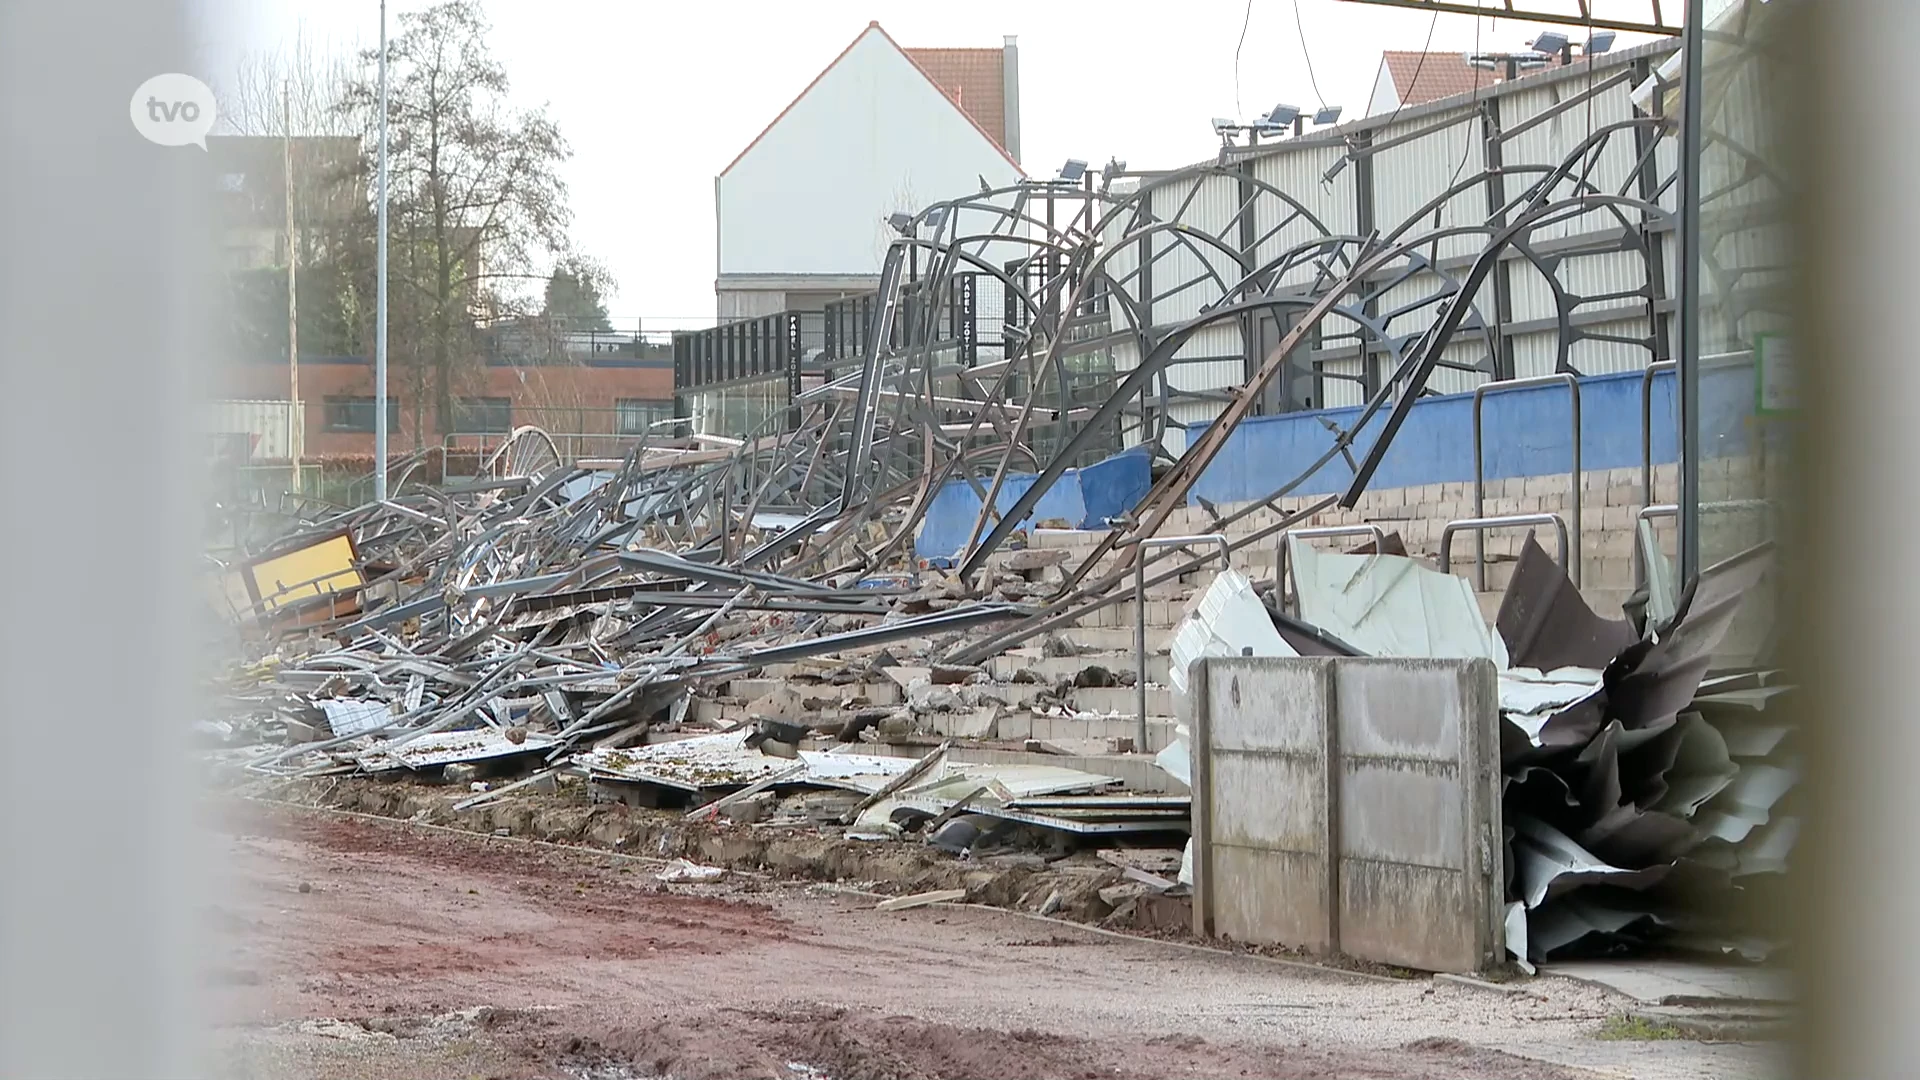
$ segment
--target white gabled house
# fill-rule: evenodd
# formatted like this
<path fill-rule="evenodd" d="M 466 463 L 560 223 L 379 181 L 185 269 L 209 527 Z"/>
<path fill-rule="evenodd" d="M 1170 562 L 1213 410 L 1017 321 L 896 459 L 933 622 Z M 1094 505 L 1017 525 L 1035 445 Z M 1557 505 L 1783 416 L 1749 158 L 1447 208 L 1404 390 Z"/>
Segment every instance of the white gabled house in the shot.
<path fill-rule="evenodd" d="M 722 322 L 792 310 L 818 310 L 832 299 L 873 289 L 892 231 L 885 219 L 894 212 L 916 212 L 932 202 L 1015 183 L 1025 175 L 1020 167 L 1017 50 L 1010 36 L 1001 49 L 903 49 L 876 23 L 871 23 L 715 178 L 717 315 Z"/>

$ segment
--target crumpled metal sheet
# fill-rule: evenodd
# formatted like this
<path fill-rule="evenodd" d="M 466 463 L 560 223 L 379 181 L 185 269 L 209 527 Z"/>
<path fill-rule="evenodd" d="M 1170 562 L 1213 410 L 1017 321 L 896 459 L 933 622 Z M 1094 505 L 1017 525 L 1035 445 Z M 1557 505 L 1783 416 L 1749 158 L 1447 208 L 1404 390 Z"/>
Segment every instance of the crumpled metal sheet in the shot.
<path fill-rule="evenodd" d="M 1530 531 L 1494 622 L 1514 666 L 1551 670 L 1566 667 L 1602 669 L 1639 637 L 1627 621 L 1605 619 L 1594 613 L 1561 567 L 1547 554 Z"/>
<path fill-rule="evenodd" d="M 1756 587 L 1770 560 L 1772 545 L 1759 546 L 1702 572 L 1679 606 L 1679 612 L 1670 623 L 1629 648 L 1608 669 L 1607 687 L 1610 714 L 1632 729 L 1662 718 L 1673 717 L 1690 705 L 1713 660 L 1713 654 L 1726 635 L 1744 595 Z"/>
<path fill-rule="evenodd" d="M 1542 821 L 1517 814 L 1510 822 L 1515 831 L 1512 848 L 1515 865 L 1515 883 L 1521 899 L 1529 909 L 1536 909 L 1549 900 L 1582 885 L 1601 884 L 1630 889 L 1645 889 L 1665 879 L 1672 868 L 1668 865 L 1631 869 L 1614 866 L 1597 857 L 1565 834 Z"/>
<path fill-rule="evenodd" d="M 1488 659 L 1501 669 L 1509 667 L 1505 643 L 1491 631 L 1481 615 L 1470 585 L 1465 579 L 1426 568 L 1404 556 L 1323 554 L 1299 537 L 1287 537 L 1300 618 L 1370 656 Z"/>

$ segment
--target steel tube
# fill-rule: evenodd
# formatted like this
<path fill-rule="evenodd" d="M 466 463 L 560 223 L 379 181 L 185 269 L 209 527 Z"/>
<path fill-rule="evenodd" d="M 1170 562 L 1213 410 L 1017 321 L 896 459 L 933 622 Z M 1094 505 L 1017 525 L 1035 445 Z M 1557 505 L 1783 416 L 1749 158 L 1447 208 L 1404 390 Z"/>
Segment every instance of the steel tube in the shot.
<path fill-rule="evenodd" d="M 1374 538 L 1376 553 L 1380 553 L 1384 547 L 1385 531 L 1380 525 L 1373 523 L 1364 524 L 1316 527 L 1283 531 L 1278 538 L 1275 565 L 1275 605 L 1284 612 L 1286 606 L 1285 582 L 1288 562 L 1287 543 L 1290 537 L 1311 538 L 1322 538 L 1349 535 L 1371 534 Z"/>
<path fill-rule="evenodd" d="M 1541 513 L 1460 519 L 1447 523 L 1440 537 L 1439 568 L 1442 573 L 1451 573 L 1450 548 L 1452 537 L 1457 531 L 1468 530 L 1481 534 L 1490 529 L 1525 525 L 1552 524 L 1556 531 L 1558 560 L 1564 570 L 1567 565 L 1569 550 L 1567 523 L 1559 514 Z"/>
<path fill-rule="evenodd" d="M 1578 553 L 1582 530 L 1582 437 L 1581 392 L 1577 377 L 1570 373 L 1562 373 L 1483 383 L 1475 388 L 1472 409 L 1472 446 L 1475 465 L 1474 488 L 1474 520 L 1485 520 L 1483 448 L 1483 401 L 1489 393 L 1561 384 L 1568 385 L 1570 396 L 1571 459 L 1569 516 L 1575 557 L 1570 566 L 1563 556 L 1562 563 L 1575 587 L 1581 584 L 1581 568 Z M 1486 592 L 1484 532 L 1476 529 L 1476 561 L 1475 584 L 1478 591 Z"/>
<path fill-rule="evenodd" d="M 1642 373 L 1641 384 L 1641 421 L 1643 464 L 1642 476 L 1643 506 L 1652 506 L 1654 498 L 1654 487 L 1652 449 L 1652 404 L 1651 395 L 1654 378 L 1659 371 L 1677 371 L 1677 361 L 1668 360 L 1651 363 Z"/>

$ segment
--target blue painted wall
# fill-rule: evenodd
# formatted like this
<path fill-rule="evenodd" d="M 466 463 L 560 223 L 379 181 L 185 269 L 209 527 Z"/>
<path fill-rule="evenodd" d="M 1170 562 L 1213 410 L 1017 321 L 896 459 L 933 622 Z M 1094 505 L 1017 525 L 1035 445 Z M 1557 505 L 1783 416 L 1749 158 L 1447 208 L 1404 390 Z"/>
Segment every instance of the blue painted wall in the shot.
<path fill-rule="evenodd" d="M 1061 518 L 1076 528 L 1101 528 L 1105 519 L 1133 508 L 1151 486 L 1146 452 L 1133 449 L 1079 470 L 1070 470 L 1039 500 L 1026 522 Z M 968 542 L 980 507 L 980 498 L 964 480 L 948 481 L 934 497 L 914 542 L 916 551 L 921 558 L 938 559 L 949 557 Z M 1034 474 L 1016 474 L 1008 476 L 996 498 L 996 506 L 1005 513 L 1038 479 Z"/>
<path fill-rule="evenodd" d="M 1345 430 L 1363 411 L 1355 407 L 1307 411 L 1243 421 L 1195 486 L 1193 494 L 1218 504 L 1262 498 L 1303 470 L 1331 446 L 1335 436 L 1322 417 Z M 1488 479 L 1561 473 L 1571 469 L 1568 392 L 1562 385 L 1500 392 L 1487 396 L 1483 409 L 1485 475 Z M 1372 490 L 1473 480 L 1472 394 L 1429 397 L 1415 404 L 1369 485 Z M 1641 466 L 1640 372 L 1582 378 L 1582 468 L 1588 470 Z M 1702 376 L 1703 451 L 1708 457 L 1746 453 L 1746 421 L 1754 401 L 1751 367 L 1712 369 Z M 1652 389 L 1653 458 L 1656 464 L 1677 460 L 1677 445 L 1672 372 L 1657 374 Z M 1292 493 L 1315 496 L 1344 490 L 1353 474 L 1345 459 L 1337 456 Z M 1351 453 L 1357 463 L 1376 439 L 1387 414 L 1383 408 L 1359 435 Z"/>
<path fill-rule="evenodd" d="M 1346 429 L 1363 411 L 1357 407 L 1306 411 L 1244 420 L 1189 495 L 1219 504 L 1264 498 L 1323 454 L 1336 438 L 1321 419 Z M 1483 409 L 1485 476 L 1490 479 L 1563 473 L 1571 468 L 1568 395 L 1563 385 L 1500 392 L 1487 396 Z M 1415 404 L 1369 486 L 1381 489 L 1473 480 L 1472 394 L 1426 397 Z M 1642 464 L 1640 372 L 1591 376 L 1581 380 L 1583 470 L 1638 467 Z M 1104 519 L 1132 509 L 1151 484 L 1145 453 L 1128 451 L 1083 470 L 1069 471 L 1040 501 L 1029 521 L 1060 518 L 1082 528 L 1100 528 Z M 1702 374 L 1702 427 L 1704 456 L 1730 456 L 1749 452 L 1747 421 L 1754 404 L 1753 372 L 1745 366 L 1710 369 Z M 947 558 L 968 540 L 980 502 L 965 482 L 951 480 L 936 496 L 915 543 L 923 558 Z M 1673 373 L 1664 371 L 1655 377 L 1651 394 L 1654 463 L 1670 463 L 1678 458 Z M 1320 495 L 1344 490 L 1353 475 L 1345 459 L 1337 456 L 1291 494 Z M 1033 474 L 1009 476 L 997 500 L 1003 511 L 1034 484 Z M 1386 419 L 1384 408 L 1358 437 L 1351 455 L 1362 459 Z"/>

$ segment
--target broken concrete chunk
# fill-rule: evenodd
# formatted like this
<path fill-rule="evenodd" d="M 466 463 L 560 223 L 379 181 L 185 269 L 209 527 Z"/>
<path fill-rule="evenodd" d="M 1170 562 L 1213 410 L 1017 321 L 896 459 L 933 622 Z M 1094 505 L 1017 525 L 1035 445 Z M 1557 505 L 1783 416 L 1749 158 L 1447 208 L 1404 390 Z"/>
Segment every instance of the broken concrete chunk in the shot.
<path fill-rule="evenodd" d="M 685 859 L 676 859 L 656 875 L 658 881 L 673 884 L 695 884 L 710 883 L 724 878 L 728 872 L 726 868 L 700 865 Z"/>
<path fill-rule="evenodd" d="M 949 686 L 939 686 L 926 682 L 916 682 L 908 688 L 908 703 L 914 713 L 949 712 L 965 707 L 960 694 Z"/>
<path fill-rule="evenodd" d="M 1075 674 L 1073 681 L 1074 688 L 1100 688 L 1116 686 L 1118 682 L 1113 672 L 1101 665 L 1089 665 Z"/>
<path fill-rule="evenodd" d="M 1072 554 L 1067 549 L 1061 548 L 1039 549 L 1029 548 L 1011 553 L 1006 559 L 1004 564 L 1010 571 L 1021 572 L 1033 571 L 1044 568 L 1064 565 Z"/>
<path fill-rule="evenodd" d="M 934 685 L 953 685 L 969 681 L 972 677 L 983 673 L 980 667 L 969 665 L 958 665 L 936 664 L 930 670 L 928 678 Z"/>

